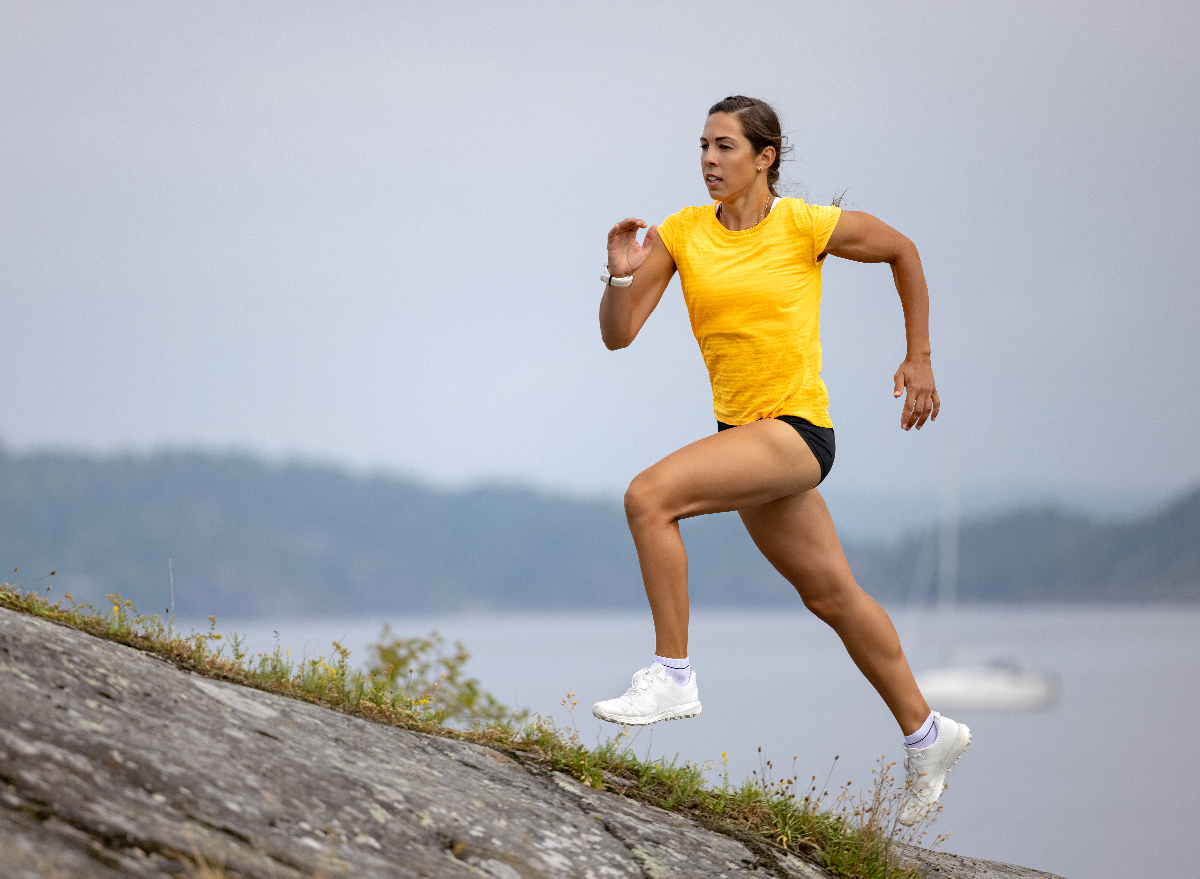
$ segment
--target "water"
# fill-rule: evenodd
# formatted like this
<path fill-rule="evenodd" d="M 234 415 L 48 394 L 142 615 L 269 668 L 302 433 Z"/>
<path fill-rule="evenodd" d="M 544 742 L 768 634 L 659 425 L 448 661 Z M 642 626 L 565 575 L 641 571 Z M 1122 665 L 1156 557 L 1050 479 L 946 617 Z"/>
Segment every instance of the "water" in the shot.
<path fill-rule="evenodd" d="M 952 774 L 935 832 L 950 835 L 944 850 L 1051 871 L 1071 879 L 1123 879 L 1131 875 L 1194 875 L 1200 856 L 1200 761 L 1195 760 L 1200 705 L 1200 607 L 970 607 L 959 609 L 955 627 L 956 659 L 964 663 L 1006 658 L 1061 677 L 1059 704 L 1042 713 L 1022 715 L 962 714 L 974 733 L 973 744 Z M 639 753 L 717 764 L 726 751 L 731 779 L 738 782 L 768 758 L 775 766 L 824 779 L 836 754 L 840 757 L 830 785 L 870 782 L 869 771 L 881 754 L 898 761 L 902 754 L 898 730 L 878 697 L 850 662 L 836 636 L 799 607 L 794 611 L 701 609 L 693 612 L 691 652 L 704 706 L 702 717 L 645 728 L 633 744 Z M 467 670 L 503 701 L 571 723 L 562 702 L 568 691 L 578 694 L 574 720 L 587 743 L 616 731 L 590 717 L 591 702 L 623 693 L 632 672 L 648 662 L 654 641 L 648 613 L 564 613 L 390 618 L 394 632 L 408 636 L 437 629 L 450 641 L 461 640 L 473 654 Z M 246 632 L 252 650 L 270 650 L 276 631 L 293 653 L 328 653 L 331 640 L 339 640 L 361 661 L 384 622 L 376 616 L 223 624 L 221 630 Z M 935 644 L 929 613 L 900 609 L 892 614 L 915 668 L 932 663 Z"/>

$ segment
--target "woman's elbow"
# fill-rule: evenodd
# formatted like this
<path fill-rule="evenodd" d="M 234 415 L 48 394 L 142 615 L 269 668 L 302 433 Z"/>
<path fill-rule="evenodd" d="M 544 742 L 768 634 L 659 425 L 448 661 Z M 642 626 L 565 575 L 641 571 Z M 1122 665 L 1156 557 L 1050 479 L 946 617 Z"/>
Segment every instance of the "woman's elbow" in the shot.
<path fill-rule="evenodd" d="M 919 263 L 920 259 L 918 250 L 914 242 L 906 236 L 898 233 L 898 241 L 896 242 L 894 255 L 891 261 L 894 264 L 902 263 L 907 261 L 914 260 Z"/>
<path fill-rule="evenodd" d="M 628 347 L 633 340 L 632 337 L 622 337 L 601 331 L 602 340 L 608 350 L 613 351 L 622 349 Z"/>
<path fill-rule="evenodd" d="M 637 335 L 636 331 L 632 331 L 628 321 L 622 321 L 610 315 L 605 315 L 602 310 L 599 326 L 603 343 L 610 350 L 618 350 L 629 346 Z"/>

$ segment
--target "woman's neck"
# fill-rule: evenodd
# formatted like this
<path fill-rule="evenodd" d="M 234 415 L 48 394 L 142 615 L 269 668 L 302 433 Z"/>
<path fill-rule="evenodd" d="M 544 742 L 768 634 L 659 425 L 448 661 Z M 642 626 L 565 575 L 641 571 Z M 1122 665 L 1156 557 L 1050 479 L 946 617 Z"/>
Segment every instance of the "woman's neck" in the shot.
<path fill-rule="evenodd" d="M 718 210 L 718 221 L 730 231 L 741 231 L 754 227 L 767 216 L 774 198 L 764 180 L 763 184 L 752 187 L 748 192 L 720 203 Z"/>

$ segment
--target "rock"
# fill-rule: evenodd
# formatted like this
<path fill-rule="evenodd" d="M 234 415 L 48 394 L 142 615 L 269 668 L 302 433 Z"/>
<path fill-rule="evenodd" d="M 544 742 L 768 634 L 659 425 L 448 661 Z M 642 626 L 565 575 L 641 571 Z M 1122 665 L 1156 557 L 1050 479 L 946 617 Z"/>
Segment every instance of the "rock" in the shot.
<path fill-rule="evenodd" d="M 584 787 L 573 779 L 482 746 L 383 726 L 299 701 L 189 674 L 152 656 L 28 615 L 0 609 L 0 871 L 6 877 L 152 877 L 178 875 L 291 879 L 295 877 L 591 877 L 595 879 L 776 876 L 812 879 L 829 876 L 825 871 L 756 842 L 709 830 L 686 818 L 610 793 Z M 1045 877 L 1049 875 L 991 864 L 987 877 Z M 957 864 L 933 875 L 963 877 L 975 874 Z"/>
<path fill-rule="evenodd" d="M 1015 879 L 1062 879 L 1051 874 L 1013 865 L 941 852 L 934 852 L 902 844 L 899 861 L 902 865 L 916 869 L 929 879 Z"/>

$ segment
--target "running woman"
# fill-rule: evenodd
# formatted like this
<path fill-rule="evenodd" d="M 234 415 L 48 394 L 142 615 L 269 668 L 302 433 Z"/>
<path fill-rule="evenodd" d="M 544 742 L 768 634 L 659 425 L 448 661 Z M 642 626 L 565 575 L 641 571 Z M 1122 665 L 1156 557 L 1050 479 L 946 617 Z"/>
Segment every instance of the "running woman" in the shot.
<path fill-rule="evenodd" d="M 908 352 L 894 375 L 894 397 L 905 395 L 900 426 L 907 431 L 937 417 L 940 405 L 931 366 L 927 286 L 917 249 L 909 239 L 869 214 L 779 197 L 775 187 L 784 148 L 779 119 L 767 102 L 735 95 L 711 107 L 700 140 L 701 170 L 712 204 L 680 210 L 636 239 L 646 222 L 630 217 L 610 230 L 599 325 L 605 346 L 615 351 L 632 343 L 678 270 L 692 327 L 710 375 L 718 431 L 673 453 L 636 476 L 625 494 L 624 503 L 654 621 L 657 650 L 650 666 L 635 673 L 631 688 L 621 697 L 594 704 L 594 716 L 613 723 L 640 725 L 701 714 L 696 679 L 689 662 L 687 560 L 677 521 L 686 517 L 736 510 L 759 550 L 796 589 L 807 608 L 836 631 L 854 662 L 884 700 L 905 735 L 908 796 L 898 818 L 908 826 L 924 818 L 939 799 L 947 773 L 970 743 L 969 728 L 930 710 L 917 685 L 888 615 L 855 581 L 842 550 L 830 514 L 817 488 L 834 463 L 834 437 L 821 370 L 819 319 L 822 262 L 827 255 L 868 263 L 888 262 L 903 307 Z"/>

